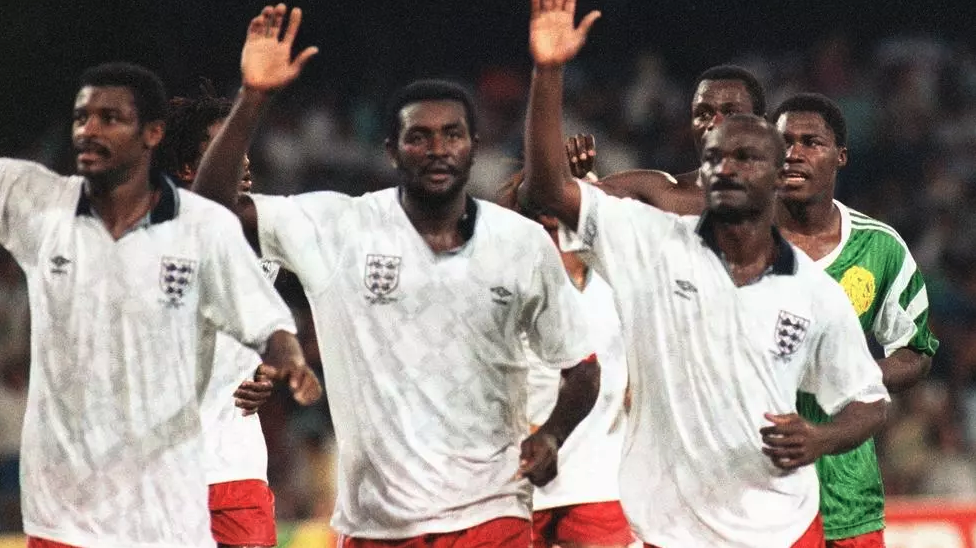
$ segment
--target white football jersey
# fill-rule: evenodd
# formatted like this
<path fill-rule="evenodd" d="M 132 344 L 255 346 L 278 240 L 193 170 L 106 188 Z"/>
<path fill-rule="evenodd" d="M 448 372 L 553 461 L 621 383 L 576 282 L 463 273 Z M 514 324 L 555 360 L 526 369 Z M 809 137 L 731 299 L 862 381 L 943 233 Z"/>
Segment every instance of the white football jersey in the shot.
<path fill-rule="evenodd" d="M 298 275 L 312 308 L 337 438 L 338 462 L 338 494 L 332 527 L 350 537 L 391 539 L 461 530 L 502 516 L 530 517 L 530 487 L 526 480 L 516 479 L 521 440 L 526 436 L 526 362 L 518 334 L 527 332 L 533 350 L 556 367 L 573 366 L 592 352 L 580 319 L 584 316 L 552 241 L 540 226 L 492 203 L 469 200 L 465 224 L 471 238 L 455 252 L 435 254 L 410 222 L 400 204 L 396 188 L 354 198 L 332 192 L 318 192 L 290 197 L 255 196 L 262 254 Z"/>
<path fill-rule="evenodd" d="M 259 416 L 255 414 L 244 416 L 242 410 L 235 405 L 234 393 L 243 381 L 252 379 L 261 359 L 260 355 L 223 333 L 210 331 L 212 338 L 212 357 L 204 355 L 202 359 L 212 359 L 216 365 L 201 406 L 205 446 L 203 465 L 208 484 L 254 479 L 267 481 L 268 454 Z M 274 282 L 280 267 L 271 261 L 262 260 L 260 264 L 270 283 Z"/>
<path fill-rule="evenodd" d="M 852 401 L 870 402 L 888 398 L 878 365 L 871 357 L 859 325 L 843 290 L 806 256 L 775 233 L 780 256 L 769 271 L 753 283 L 737 288 L 715 250 L 707 219 L 671 215 L 633 200 L 611 197 L 592 185 L 581 184 L 582 199 L 578 232 L 561 234 L 563 249 L 577 251 L 611 282 L 623 326 L 630 371 L 632 399 L 620 477 L 622 507 L 640 540 L 658 546 L 754 548 L 782 548 L 795 542 L 815 519 L 819 504 L 818 480 L 812 465 L 788 473 L 775 467 L 762 452 L 760 428 L 769 425 L 764 413 L 794 413 L 798 388 L 814 394 L 827 412 L 833 415 Z"/>
<path fill-rule="evenodd" d="M 274 330 L 296 330 L 289 311 L 264 276 L 233 215 L 219 205 L 177 188 L 166 178 L 156 180 L 163 195 L 146 220 L 115 241 L 95 213 L 83 189 L 84 178 L 60 176 L 35 163 L 0 158 L 0 244 L 7 247 L 27 274 L 32 320 L 32 360 L 21 459 L 21 476 L 24 528 L 28 535 L 71 545 L 116 548 L 213 547 L 202 459 L 200 388 L 206 384 L 211 368 L 197 366 L 198 328 L 209 323 L 260 352 Z M 238 364 L 234 375 L 253 368 L 253 364 Z"/>
<path fill-rule="evenodd" d="M 624 404 L 628 373 L 621 325 L 616 312 L 612 291 L 606 281 L 598 274 L 591 270 L 584 288 L 577 295 L 584 310 L 591 341 L 601 367 L 599 396 L 593 408 L 565 441 L 559 452 L 558 476 L 544 487 L 534 489 L 533 510 L 539 510 L 589 503 L 619 500 L 618 476 L 626 422 Z M 556 404 L 561 378 L 559 371 L 546 366 L 530 349 L 525 349 L 530 362 L 528 407 L 530 424 L 540 426 L 547 420 Z"/>

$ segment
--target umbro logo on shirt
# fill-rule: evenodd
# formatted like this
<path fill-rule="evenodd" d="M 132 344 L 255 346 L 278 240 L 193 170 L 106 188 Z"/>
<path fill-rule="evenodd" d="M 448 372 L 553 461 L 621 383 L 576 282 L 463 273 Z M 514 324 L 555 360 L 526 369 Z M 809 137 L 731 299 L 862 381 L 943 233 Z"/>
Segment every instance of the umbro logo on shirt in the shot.
<path fill-rule="evenodd" d="M 57 255 L 50 259 L 50 261 L 52 266 L 51 273 L 58 274 L 66 274 L 67 270 L 66 269 L 67 265 L 71 263 L 71 260 L 66 258 L 61 255 Z"/>
<path fill-rule="evenodd" d="M 492 294 L 492 302 L 497 304 L 504 305 L 510 304 L 513 293 L 505 288 L 501 286 L 491 287 L 490 291 Z"/>
<path fill-rule="evenodd" d="M 685 280 L 676 280 L 675 282 L 678 288 L 673 292 L 677 295 L 687 300 L 692 300 L 691 293 L 697 293 L 698 291 L 695 285 Z"/>

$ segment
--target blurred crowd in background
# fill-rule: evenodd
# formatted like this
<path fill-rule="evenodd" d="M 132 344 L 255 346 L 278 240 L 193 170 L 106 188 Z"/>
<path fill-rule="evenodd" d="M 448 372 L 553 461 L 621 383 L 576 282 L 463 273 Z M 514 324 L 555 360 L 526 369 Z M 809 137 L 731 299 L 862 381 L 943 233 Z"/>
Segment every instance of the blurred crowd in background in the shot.
<path fill-rule="evenodd" d="M 770 110 L 792 92 L 821 91 L 839 102 L 848 121 L 850 161 L 840 174 L 838 199 L 895 227 L 906 240 L 927 280 L 933 330 L 942 342 L 928 380 L 896 398 L 878 445 L 887 494 L 976 498 L 976 272 L 976 54 L 969 48 L 914 34 L 855 46 L 841 36 L 829 37 L 800 50 L 750 54 L 727 60 L 752 70 L 765 85 Z M 656 168 L 680 174 L 698 167 L 690 133 L 691 76 L 706 66 L 678 74 L 658 51 L 646 50 L 611 67 L 588 65 L 585 59 L 566 69 L 566 132 L 596 135 L 598 173 L 604 175 L 629 168 Z M 256 192 L 284 194 L 326 189 L 355 194 L 395 185 L 394 174 L 383 152 L 383 97 L 332 92 L 326 87 L 299 84 L 280 96 L 261 130 L 251 155 Z M 269 481 L 276 494 L 279 520 L 329 519 L 334 486 L 332 431 L 327 404 L 298 409 L 284 393 L 278 394 L 260 411 L 269 449 Z M 18 530 L 17 455 L 28 382 L 29 356 L 29 316 L 26 285 L 18 268 L 6 253 L 0 253 L 0 530 Z M 524 66 L 495 64 L 465 82 L 476 96 L 480 119 L 480 146 L 469 187 L 479 196 L 489 196 L 520 164 L 528 72 Z M 16 155 L 38 160 L 62 172 L 71 172 L 72 157 L 66 147 L 67 126 L 60 123 Z M 276 285 L 294 309 L 310 364 L 321 367 L 306 301 L 295 278 L 284 272 Z M 332 405 L 356 405 L 333 393 Z"/>

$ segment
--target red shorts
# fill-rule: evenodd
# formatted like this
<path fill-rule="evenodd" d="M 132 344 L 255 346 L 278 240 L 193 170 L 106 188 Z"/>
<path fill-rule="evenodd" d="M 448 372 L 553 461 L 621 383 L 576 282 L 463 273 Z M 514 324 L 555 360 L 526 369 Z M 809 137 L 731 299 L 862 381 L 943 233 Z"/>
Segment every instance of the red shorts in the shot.
<path fill-rule="evenodd" d="M 827 548 L 885 548 L 885 544 L 883 530 L 880 530 L 844 539 L 834 540 L 827 540 L 826 544 Z"/>
<path fill-rule="evenodd" d="M 78 548 L 78 547 L 40 538 L 27 536 L 27 548 Z"/>
<path fill-rule="evenodd" d="M 213 536 L 217 543 L 230 546 L 273 546 L 277 545 L 274 505 L 274 496 L 267 483 L 261 480 L 240 480 L 209 485 L 209 507 L 211 515 L 211 527 Z"/>
<path fill-rule="evenodd" d="M 411 538 L 390 540 L 352 538 L 340 535 L 336 548 L 450 548 L 456 546 L 476 546 L 480 548 L 527 548 L 531 542 L 531 523 L 523 518 L 503 517 L 486 522 L 461 531 L 443 533 L 427 534 Z"/>
<path fill-rule="evenodd" d="M 826 548 L 826 542 L 823 527 L 822 517 L 818 514 L 812 523 L 799 539 L 792 544 L 790 548 Z M 652 545 L 644 544 L 648 548 L 657 548 Z"/>
<path fill-rule="evenodd" d="M 589 544 L 606 546 L 627 545 L 633 542 L 634 538 L 619 501 L 608 501 L 553 508 L 534 512 L 533 517 L 533 548 L 545 548 L 562 543 Z"/>

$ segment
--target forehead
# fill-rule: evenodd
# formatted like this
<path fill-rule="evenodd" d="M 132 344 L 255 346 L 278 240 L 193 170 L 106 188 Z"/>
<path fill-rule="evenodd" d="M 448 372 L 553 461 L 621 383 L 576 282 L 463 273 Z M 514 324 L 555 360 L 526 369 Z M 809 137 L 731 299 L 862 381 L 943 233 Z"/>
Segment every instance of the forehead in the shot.
<path fill-rule="evenodd" d="M 804 134 L 817 134 L 832 137 L 833 133 L 820 113 L 807 111 L 794 111 L 781 113 L 776 122 L 776 127 L 781 133 Z"/>
<path fill-rule="evenodd" d="M 746 106 L 748 111 L 752 111 L 752 100 L 745 83 L 739 80 L 723 79 L 718 80 L 704 80 L 700 82 L 697 88 L 692 101 L 693 106 L 703 103 L 713 105 L 732 103 Z"/>
<path fill-rule="evenodd" d="M 76 108 L 86 108 L 109 109 L 135 111 L 135 102 L 133 94 L 129 88 L 122 86 L 84 86 L 79 91 L 76 97 L 75 104 Z"/>
<path fill-rule="evenodd" d="M 467 124 L 466 114 L 464 105 L 460 101 L 446 100 L 429 100 L 413 102 L 402 107 L 399 112 L 401 123 L 403 129 L 414 128 L 438 128 L 448 125 L 460 125 L 466 128 Z"/>
<path fill-rule="evenodd" d="M 715 148 L 725 150 L 732 150 L 740 148 L 756 148 L 770 150 L 774 148 L 769 133 L 753 126 L 741 123 L 731 123 L 725 122 L 716 131 L 708 132 L 705 137 L 704 148 Z"/>

